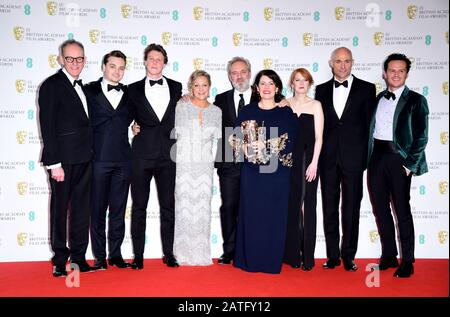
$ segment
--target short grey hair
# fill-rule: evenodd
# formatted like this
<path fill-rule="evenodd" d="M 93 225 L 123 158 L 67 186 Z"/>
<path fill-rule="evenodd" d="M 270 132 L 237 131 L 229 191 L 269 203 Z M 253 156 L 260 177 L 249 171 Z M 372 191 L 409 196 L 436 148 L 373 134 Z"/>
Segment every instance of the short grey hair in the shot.
<path fill-rule="evenodd" d="M 237 62 L 241 62 L 245 63 L 247 67 L 249 72 L 251 73 L 251 64 L 248 59 L 247 59 L 243 57 L 235 56 L 237 57 L 234 57 L 228 62 L 227 67 L 227 72 L 230 76 L 231 72 L 231 68 L 233 64 Z"/>

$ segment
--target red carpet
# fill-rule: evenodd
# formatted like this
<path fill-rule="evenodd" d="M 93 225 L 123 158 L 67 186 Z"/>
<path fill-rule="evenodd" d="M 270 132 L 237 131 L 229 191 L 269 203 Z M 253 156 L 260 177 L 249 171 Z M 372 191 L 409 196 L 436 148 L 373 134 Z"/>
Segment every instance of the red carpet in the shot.
<path fill-rule="evenodd" d="M 152 259 L 145 261 L 145 270 L 137 271 L 112 267 L 107 270 L 90 273 L 80 273 L 80 287 L 66 287 L 66 278 L 54 278 L 51 274 L 51 263 L 47 262 L 0 263 L 0 297 L 449 297 L 449 259 L 426 259 L 416 260 L 415 273 L 410 279 L 400 279 L 392 277 L 394 269 L 379 272 L 379 287 L 366 287 L 366 279 L 375 283 L 376 279 L 370 277 L 371 272 L 365 270 L 367 264 L 375 262 L 375 259 L 357 259 L 358 272 L 346 272 L 342 266 L 332 270 L 321 269 L 324 259 L 316 260 L 316 266 L 312 271 L 306 272 L 285 265 L 280 275 L 245 272 L 230 265 L 224 266 L 215 264 L 208 267 L 191 267 L 169 268 L 164 265 L 161 260 Z"/>

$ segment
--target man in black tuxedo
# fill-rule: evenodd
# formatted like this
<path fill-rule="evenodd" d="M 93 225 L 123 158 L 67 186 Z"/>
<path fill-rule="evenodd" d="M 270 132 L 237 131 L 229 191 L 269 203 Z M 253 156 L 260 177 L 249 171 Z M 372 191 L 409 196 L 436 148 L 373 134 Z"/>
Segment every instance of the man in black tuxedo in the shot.
<path fill-rule="evenodd" d="M 178 264 L 173 254 L 174 226 L 174 199 L 175 177 L 175 160 L 171 160 L 171 152 L 176 153 L 172 148 L 175 144 L 175 140 L 171 138 L 171 133 L 174 127 L 175 115 L 175 106 L 181 96 L 182 84 L 162 75 L 162 71 L 168 61 L 167 53 L 161 45 L 155 44 L 149 44 L 144 51 L 144 64 L 146 68 L 146 78 L 129 85 L 129 103 L 136 122 L 140 127 L 140 133 L 133 138 L 132 147 L 132 170 L 131 191 L 132 201 L 131 231 L 133 244 L 134 258 L 132 265 L 132 269 L 143 269 L 143 257 L 144 253 L 147 206 L 150 192 L 150 184 L 153 177 L 155 178 L 160 210 L 162 248 L 164 253 L 163 262 L 170 267 L 177 267 Z"/>
<path fill-rule="evenodd" d="M 82 82 L 78 79 L 86 62 L 83 45 L 79 42 L 74 40 L 66 40 L 60 47 L 60 54 L 58 58 L 63 68 L 45 80 L 40 87 L 38 95 L 40 129 L 42 134 L 43 146 L 41 161 L 47 168 L 51 190 L 50 213 L 50 233 L 51 245 L 54 255 L 52 259 L 54 276 L 58 277 L 68 275 L 65 267 L 69 256 L 74 268 L 84 272 L 93 270 L 84 259 L 89 240 L 89 227 L 92 149 L 92 130 L 89 122 L 86 98 L 83 89 Z M 69 245 L 67 248 L 67 225 L 69 230 Z"/>
<path fill-rule="evenodd" d="M 222 110 L 222 138 L 219 143 L 215 165 L 219 179 L 221 198 L 220 216 L 223 241 L 223 253 L 217 262 L 220 264 L 230 264 L 234 256 L 236 226 L 239 206 L 240 188 L 240 164 L 233 161 L 233 151 L 229 144 L 228 139 L 234 129 L 236 120 L 240 110 L 251 101 L 252 91 L 250 84 L 251 72 L 251 65 L 249 61 L 242 57 L 234 57 L 228 63 L 227 68 L 228 76 L 233 88 L 216 96 L 214 104 Z"/>
<path fill-rule="evenodd" d="M 422 175 L 428 171 L 425 154 L 425 150 L 428 140 L 428 116 L 429 112 L 426 98 L 418 93 L 411 90 L 405 84 L 412 62 L 404 54 L 391 54 L 384 62 L 384 76 L 388 88 L 377 96 L 377 107 L 370 124 L 369 149 L 368 185 L 374 214 L 376 218 L 382 247 L 382 253 L 379 264 L 379 270 L 398 267 L 393 275 L 397 277 L 408 278 L 414 273 L 414 245 L 415 239 L 413 217 L 411 212 L 410 201 L 411 177 Z M 390 206 L 391 202 L 395 213 L 399 232 L 402 257 L 400 268 L 398 266 L 395 227 Z"/>
<path fill-rule="evenodd" d="M 124 75 L 126 63 L 126 57 L 121 51 L 115 50 L 105 55 L 102 63 L 103 77 L 98 80 L 87 85 L 85 89 L 89 109 L 90 119 L 94 135 L 94 154 L 92 184 L 91 234 L 92 250 L 96 260 L 94 266 L 103 269 L 107 269 L 106 252 L 106 213 L 109 206 L 108 218 L 109 222 L 108 231 L 109 264 L 123 269 L 131 265 L 123 260 L 120 249 L 125 235 L 125 213 L 131 177 L 131 149 L 128 139 L 128 128 L 132 120 L 132 115 L 129 109 L 127 87 L 120 83 Z"/>
<path fill-rule="evenodd" d="M 316 93 L 315 98 L 322 103 L 324 114 L 324 124 L 323 145 L 319 162 L 324 225 L 328 261 L 324 262 L 323 268 L 333 269 L 341 264 L 341 256 L 344 263 L 344 268 L 348 271 L 357 271 L 357 266 L 354 261 L 358 243 L 360 208 L 363 192 L 363 173 L 367 165 L 367 146 L 368 128 L 371 114 L 374 108 L 376 92 L 375 85 L 359 79 L 351 74 L 353 63 L 352 53 L 348 48 L 340 47 L 332 52 L 329 64 L 334 74 L 334 78 L 316 87 Z M 342 188 L 342 243 L 340 251 L 339 209 L 341 193 Z"/>

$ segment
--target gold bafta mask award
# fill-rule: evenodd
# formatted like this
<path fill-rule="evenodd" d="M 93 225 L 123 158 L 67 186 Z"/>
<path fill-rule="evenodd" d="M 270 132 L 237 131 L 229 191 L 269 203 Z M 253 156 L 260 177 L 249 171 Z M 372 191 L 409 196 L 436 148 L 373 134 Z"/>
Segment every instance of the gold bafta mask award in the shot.
<path fill-rule="evenodd" d="M 335 10 L 335 16 L 336 20 L 340 21 L 343 20 L 344 17 L 345 9 L 344 7 L 336 7 Z"/>
<path fill-rule="evenodd" d="M 312 34 L 310 33 L 303 33 L 303 42 L 304 46 L 310 46 L 312 43 Z"/>
<path fill-rule="evenodd" d="M 15 39 L 19 41 L 23 40 L 24 35 L 25 31 L 25 29 L 24 28 L 20 26 L 17 26 L 13 28 L 13 31 Z"/>
<path fill-rule="evenodd" d="M 414 19 L 416 17 L 418 8 L 417 7 L 416 5 L 409 5 L 407 8 L 407 15 L 409 19 Z"/>
<path fill-rule="evenodd" d="M 267 8 L 264 8 L 264 19 L 267 21 L 271 21 L 273 16 L 273 8 L 269 7 L 265 7 Z"/>
<path fill-rule="evenodd" d="M 193 9 L 193 13 L 194 19 L 198 21 L 201 20 L 203 12 L 203 8 L 201 7 L 194 7 Z"/>
<path fill-rule="evenodd" d="M 56 14 L 57 9 L 57 5 L 56 2 L 52 1 L 48 1 L 47 4 L 47 11 L 48 15 L 53 16 L 57 15 Z"/>
<path fill-rule="evenodd" d="M 128 19 L 130 16 L 132 9 L 133 8 L 129 5 L 125 4 L 126 5 L 121 5 L 121 13 L 123 18 Z"/>

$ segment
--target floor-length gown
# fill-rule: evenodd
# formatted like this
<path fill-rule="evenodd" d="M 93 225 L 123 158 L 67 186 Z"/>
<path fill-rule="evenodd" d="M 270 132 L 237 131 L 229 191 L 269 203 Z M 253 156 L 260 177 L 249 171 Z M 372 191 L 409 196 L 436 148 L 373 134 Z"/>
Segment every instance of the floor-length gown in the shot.
<path fill-rule="evenodd" d="M 312 268 L 315 264 L 314 259 L 314 255 L 316 239 L 316 226 L 317 222 L 316 215 L 318 175 L 315 180 L 307 183 L 305 174 L 307 168 L 313 159 L 315 140 L 314 115 L 303 113 L 298 118 L 299 130 L 293 150 L 293 165 L 291 171 L 291 184 L 289 200 L 289 208 L 284 262 L 299 268 L 302 263 L 305 268 Z"/>
<path fill-rule="evenodd" d="M 190 102 L 186 103 L 181 102 L 176 106 L 175 131 L 177 141 L 176 164 L 175 199 L 175 221 L 174 244 L 174 255 L 180 265 L 212 265 L 210 246 L 212 186 L 215 153 L 214 152 L 214 144 L 221 134 L 221 109 L 211 104 L 206 108 L 199 108 Z"/>
<path fill-rule="evenodd" d="M 253 272 L 280 273 L 283 259 L 288 208 L 288 199 L 290 182 L 291 150 L 297 127 L 296 117 L 289 107 L 282 108 L 276 107 L 270 110 L 260 109 L 257 103 L 251 103 L 242 110 L 237 120 L 237 127 L 245 120 L 256 120 L 259 127 L 266 126 L 267 153 L 271 160 L 269 163 L 253 163 L 247 160 L 242 163 L 241 168 L 240 199 L 234 265 L 246 271 Z"/>

